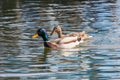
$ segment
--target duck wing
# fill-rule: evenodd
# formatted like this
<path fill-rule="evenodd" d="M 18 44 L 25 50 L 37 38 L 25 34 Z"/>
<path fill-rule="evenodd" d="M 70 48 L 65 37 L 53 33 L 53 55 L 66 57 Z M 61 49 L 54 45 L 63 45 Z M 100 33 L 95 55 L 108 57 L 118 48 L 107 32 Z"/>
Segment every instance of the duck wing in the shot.
<path fill-rule="evenodd" d="M 59 42 L 56 43 L 61 44 L 68 44 L 73 42 L 80 41 L 79 39 L 78 41 L 78 37 L 65 37 L 63 38 L 57 41 Z"/>
<path fill-rule="evenodd" d="M 50 48 L 56 49 L 58 46 L 56 43 L 52 42 L 47 41 L 49 42 L 46 43 L 50 46 Z"/>

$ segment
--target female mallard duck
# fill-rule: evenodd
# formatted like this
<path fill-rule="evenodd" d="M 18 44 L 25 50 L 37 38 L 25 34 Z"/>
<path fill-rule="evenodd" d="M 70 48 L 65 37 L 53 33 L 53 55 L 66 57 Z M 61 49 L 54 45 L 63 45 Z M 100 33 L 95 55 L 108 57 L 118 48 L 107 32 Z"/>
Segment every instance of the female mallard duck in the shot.
<path fill-rule="evenodd" d="M 38 38 L 36 37 L 41 36 L 43 38 L 44 42 L 44 47 L 55 48 L 53 49 L 60 48 L 73 48 L 80 44 L 81 42 L 81 38 L 77 37 L 69 37 L 59 38 L 53 41 L 50 41 L 49 42 L 47 33 L 45 29 L 39 28 L 41 29 L 38 29 L 36 33 L 31 37 L 34 38 Z"/>
<path fill-rule="evenodd" d="M 58 25 L 59 26 L 55 26 L 52 31 L 50 35 L 52 35 L 56 33 L 57 33 L 59 38 L 68 37 L 76 36 L 81 38 L 82 41 L 83 39 L 83 41 L 92 37 L 93 36 L 89 36 L 89 35 L 84 32 L 86 31 L 78 32 L 73 32 L 69 34 L 65 35 L 63 35 L 62 30 L 62 28 Z"/>

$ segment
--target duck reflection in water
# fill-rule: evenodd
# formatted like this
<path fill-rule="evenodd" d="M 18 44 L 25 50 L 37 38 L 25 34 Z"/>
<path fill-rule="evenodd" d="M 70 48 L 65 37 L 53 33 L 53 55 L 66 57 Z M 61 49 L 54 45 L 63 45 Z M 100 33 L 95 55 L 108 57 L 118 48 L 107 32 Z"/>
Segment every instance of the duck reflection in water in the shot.
<path fill-rule="evenodd" d="M 48 60 L 47 59 L 48 53 L 52 52 L 51 51 L 51 48 L 49 48 L 45 47 L 42 53 L 43 54 L 41 54 L 33 59 L 34 62 L 35 60 L 35 64 L 33 65 L 28 66 L 30 67 L 36 71 L 36 70 L 40 72 L 49 72 L 49 67 L 50 65 Z"/>
<path fill-rule="evenodd" d="M 49 52 L 50 53 L 51 52 L 51 48 L 49 48 L 45 47 L 43 52 L 42 55 L 38 56 L 35 60 L 36 60 L 36 63 L 46 64 L 47 63 L 46 59 Z"/>

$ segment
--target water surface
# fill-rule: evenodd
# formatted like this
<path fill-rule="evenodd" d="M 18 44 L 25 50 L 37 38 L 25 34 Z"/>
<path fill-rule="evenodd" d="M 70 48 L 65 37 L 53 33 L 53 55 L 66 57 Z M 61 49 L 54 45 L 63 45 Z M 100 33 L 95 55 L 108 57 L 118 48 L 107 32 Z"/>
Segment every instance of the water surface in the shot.
<path fill-rule="evenodd" d="M 120 78 L 120 26 L 120 0 L 82 0 L 84 1 L 78 0 L 67 0 L 69 1 L 61 0 L 2 0 L 0 3 L 0 47 L 1 45 L 0 52 L 0 80 L 57 80 L 119 80 Z M 72 32 L 86 31 L 90 35 L 94 37 L 81 44 L 78 48 L 72 49 L 60 49 L 56 50 L 44 48 L 43 46 L 43 42 L 41 38 L 35 39 L 30 38 L 35 32 L 39 28 L 45 28 L 49 34 L 52 29 L 55 25 L 61 25 L 63 29 L 65 34 Z M 57 34 L 51 37 L 53 39 L 57 38 Z"/>

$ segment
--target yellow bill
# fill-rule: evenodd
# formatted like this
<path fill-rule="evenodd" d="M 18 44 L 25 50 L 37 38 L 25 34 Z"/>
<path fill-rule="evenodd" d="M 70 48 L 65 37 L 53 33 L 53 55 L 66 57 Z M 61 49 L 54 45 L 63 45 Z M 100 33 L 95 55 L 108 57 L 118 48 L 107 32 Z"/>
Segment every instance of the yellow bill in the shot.
<path fill-rule="evenodd" d="M 37 38 L 39 36 L 36 32 L 32 37 L 33 38 Z"/>

